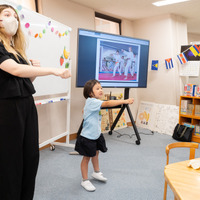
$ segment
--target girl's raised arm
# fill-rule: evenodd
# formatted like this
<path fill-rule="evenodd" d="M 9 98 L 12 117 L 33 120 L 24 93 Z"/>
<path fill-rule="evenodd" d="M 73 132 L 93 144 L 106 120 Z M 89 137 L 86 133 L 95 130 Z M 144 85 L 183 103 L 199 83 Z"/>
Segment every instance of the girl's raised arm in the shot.
<path fill-rule="evenodd" d="M 112 100 L 104 101 L 101 106 L 102 107 L 112 107 L 124 104 L 131 104 L 135 101 L 134 100 L 133 98 L 128 98 L 130 99 L 120 100 Z"/>

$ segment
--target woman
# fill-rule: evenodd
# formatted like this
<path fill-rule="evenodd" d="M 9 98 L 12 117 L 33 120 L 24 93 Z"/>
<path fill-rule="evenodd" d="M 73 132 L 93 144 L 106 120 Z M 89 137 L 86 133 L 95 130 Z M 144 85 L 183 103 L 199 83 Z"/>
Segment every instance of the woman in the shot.
<path fill-rule="evenodd" d="M 25 53 L 25 40 L 20 25 L 20 20 L 14 8 L 8 5 L 0 5 L 0 199 L 5 200 L 32 200 L 34 195 L 35 179 L 37 171 L 39 158 L 38 133 L 38 121 L 36 109 L 32 95 L 36 92 L 31 82 L 38 76 L 52 75 L 59 76 L 62 78 L 67 78 L 71 76 L 70 72 L 66 69 L 50 68 L 39 68 L 40 64 L 39 61 L 33 60 L 30 61 L 32 65 L 29 65 Z"/>

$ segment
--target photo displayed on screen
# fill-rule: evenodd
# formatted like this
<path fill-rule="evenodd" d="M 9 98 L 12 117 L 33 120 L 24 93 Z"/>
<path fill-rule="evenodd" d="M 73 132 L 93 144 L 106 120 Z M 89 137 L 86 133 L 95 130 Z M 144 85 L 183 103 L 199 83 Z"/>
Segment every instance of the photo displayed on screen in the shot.
<path fill-rule="evenodd" d="M 138 82 L 138 78 L 139 70 L 138 66 L 139 64 L 138 58 L 139 50 L 140 46 L 136 45 L 132 45 L 118 42 L 111 42 L 106 40 L 98 39 L 97 42 L 97 60 L 98 60 L 96 68 L 96 79 L 103 82 L 103 81 L 107 81 L 118 82 L 118 81 L 125 82 Z"/>
<path fill-rule="evenodd" d="M 149 41 L 147 40 L 126 37 L 104 33 L 81 29 L 79 29 L 78 34 L 78 54 L 76 87 L 83 87 L 86 82 L 91 79 L 96 79 L 100 81 L 102 86 L 105 87 L 146 87 L 147 83 L 148 62 L 149 48 Z"/>

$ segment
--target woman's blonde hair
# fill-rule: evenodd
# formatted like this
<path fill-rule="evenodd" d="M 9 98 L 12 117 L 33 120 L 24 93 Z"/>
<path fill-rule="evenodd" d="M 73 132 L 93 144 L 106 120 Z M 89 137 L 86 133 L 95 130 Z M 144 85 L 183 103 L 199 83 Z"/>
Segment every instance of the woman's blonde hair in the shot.
<path fill-rule="evenodd" d="M 18 29 L 16 33 L 12 38 L 13 40 L 12 42 L 14 43 L 12 47 L 10 44 L 10 39 L 9 41 L 4 32 L 4 31 L 1 30 L 3 28 L 0 28 L 0 41 L 3 43 L 7 51 L 14 54 L 18 61 L 18 59 L 17 55 L 20 56 L 22 56 L 27 62 L 26 52 L 25 54 L 26 46 L 26 42 L 25 37 L 22 31 L 21 26 L 21 25 L 18 14 L 15 9 L 11 6 L 6 4 L 2 4 L 1 6 L 0 4 L 0 14 L 4 9 L 9 8 L 10 8 L 15 11 L 16 15 L 17 15 L 18 25 Z"/>

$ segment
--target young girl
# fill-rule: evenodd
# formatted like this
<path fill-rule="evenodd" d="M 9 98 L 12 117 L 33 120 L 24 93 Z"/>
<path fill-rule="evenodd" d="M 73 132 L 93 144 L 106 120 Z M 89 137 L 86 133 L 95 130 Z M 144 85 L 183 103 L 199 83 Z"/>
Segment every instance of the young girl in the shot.
<path fill-rule="evenodd" d="M 76 142 L 75 149 L 81 155 L 83 155 L 83 158 L 81 164 L 82 181 L 81 184 L 87 191 L 95 191 L 96 188 L 93 185 L 88 179 L 88 165 L 91 158 L 94 170 L 92 177 L 100 181 L 106 182 L 108 178 L 105 178 L 100 170 L 99 165 L 99 160 L 98 158 L 99 154 L 99 150 L 103 152 L 107 151 L 105 140 L 101 132 L 101 117 L 100 112 L 101 108 L 106 107 L 112 107 L 123 104 L 132 104 L 134 100 L 133 98 L 128 99 L 124 100 L 114 100 L 104 101 L 100 100 L 103 95 L 103 91 L 100 82 L 96 80 L 90 80 L 85 84 L 83 94 L 86 99 L 86 103 L 84 108 L 84 112 L 83 119 L 84 117 L 83 128 L 81 133 Z"/>
<path fill-rule="evenodd" d="M 19 17 L 14 8 L 8 5 L 1 5 L 0 6 L 0 200 L 33 200 L 35 182 L 39 159 L 38 130 L 38 121 L 37 112 L 32 95 L 35 91 L 32 81 L 38 76 L 52 75 L 59 76 L 62 78 L 67 78 L 71 76 L 69 70 L 54 68 L 40 67 L 40 62 L 36 60 L 31 60 L 32 67 L 27 60 L 25 53 L 25 44 L 24 36 L 21 29 Z"/>

